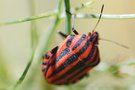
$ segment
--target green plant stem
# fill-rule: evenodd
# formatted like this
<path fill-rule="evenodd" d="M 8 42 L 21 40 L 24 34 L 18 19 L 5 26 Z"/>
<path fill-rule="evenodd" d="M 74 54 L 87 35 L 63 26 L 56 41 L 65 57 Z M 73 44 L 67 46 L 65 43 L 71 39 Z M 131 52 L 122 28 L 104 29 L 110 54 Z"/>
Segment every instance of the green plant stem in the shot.
<path fill-rule="evenodd" d="M 27 64 L 27 65 L 24 71 L 19 79 L 15 84 L 14 86 L 13 84 L 13 88 L 11 89 L 16 90 L 17 87 L 22 83 L 25 78 L 28 71 L 32 63 L 34 55 L 34 50 L 33 53 L 28 63 Z"/>
<path fill-rule="evenodd" d="M 56 16 L 57 13 L 54 11 L 50 11 L 52 12 L 48 12 L 41 14 L 25 18 L 11 21 L 4 22 L 0 22 L 0 26 L 15 24 L 29 21 L 37 20 L 45 18 L 47 18 L 51 17 Z M 135 19 L 135 14 L 103 14 L 102 17 L 102 19 L 117 19 L 115 20 L 119 19 L 117 20 L 122 19 Z M 66 17 L 66 26 L 65 24 L 66 28 L 66 33 L 69 34 L 71 33 L 71 15 L 70 15 L 66 13 L 66 16 L 65 15 L 61 15 L 61 18 L 65 18 Z M 81 18 L 86 19 L 92 19 L 90 18 L 94 19 L 98 19 L 99 18 L 99 14 L 86 14 L 82 13 L 84 14 L 76 14 L 78 15 L 74 18 L 83 19 Z M 80 5 L 81 6 L 77 6 L 74 8 L 72 8 L 76 11 L 78 11 L 89 6 L 90 5 L 91 5 L 96 1 L 98 0 L 91 0 L 85 3 Z M 70 0 L 64 0 L 65 4 L 65 10 L 71 11 L 70 10 Z"/>
<path fill-rule="evenodd" d="M 36 21 L 32 21 L 31 24 L 30 37 L 31 35 L 31 47 L 32 49 L 36 47 L 38 40 L 37 28 Z M 28 0 L 30 8 L 30 12 L 31 16 L 34 16 L 36 13 L 36 4 L 35 0 Z"/>
<path fill-rule="evenodd" d="M 56 16 L 56 12 L 54 11 L 50 12 L 47 12 L 42 14 L 29 17 L 21 19 L 11 21 L 3 22 L 0 23 L 0 26 L 8 25 L 20 23 L 30 21 L 37 20 L 50 17 L 55 16 Z"/>
<path fill-rule="evenodd" d="M 65 9 L 66 16 L 65 25 L 66 29 L 65 27 L 66 33 L 67 34 L 71 34 L 71 15 L 67 13 L 66 12 L 67 11 L 71 12 L 70 11 L 70 0 L 64 0 L 65 5 Z"/>
<path fill-rule="evenodd" d="M 28 72 L 28 70 L 29 70 L 33 60 L 38 60 L 38 62 L 39 62 L 41 58 L 44 51 L 45 50 L 45 53 L 47 49 L 46 48 L 50 47 L 48 45 L 49 40 L 50 42 L 50 38 L 54 35 L 52 34 L 56 29 L 57 31 L 57 27 L 59 26 L 61 20 L 60 17 L 61 12 L 62 8 L 62 0 L 60 0 L 58 6 L 58 10 L 56 16 L 56 18 L 54 22 L 53 26 L 50 30 L 50 32 L 48 36 L 47 41 L 45 35 L 42 35 L 45 37 L 41 38 L 41 40 L 38 46 L 37 45 L 37 49 L 34 50 L 30 59 L 23 73 L 19 79 L 15 84 L 15 86 L 14 84 L 12 88 L 11 86 L 12 90 L 16 90 L 17 87 L 22 83 L 26 76 Z"/>
<path fill-rule="evenodd" d="M 14 90 L 22 83 L 30 67 L 32 63 L 34 55 L 33 57 L 34 53 L 33 53 L 25 69 L 23 73 L 19 79 L 13 87 Z M 32 43 L 31 41 L 32 48 L 32 52 L 34 52 L 34 49 L 36 45 L 37 39 L 36 25 L 35 22 L 31 22 L 31 33 L 30 31 L 31 35 L 31 39 Z M 31 15 L 34 15 L 35 13 L 35 8 L 34 1 L 32 0 L 29 1 L 31 9 L 30 12 L 31 10 Z"/>
<path fill-rule="evenodd" d="M 53 37 L 54 32 L 58 29 L 57 28 L 59 25 L 61 21 L 60 15 L 62 10 L 62 0 L 59 0 L 58 8 L 57 15 L 55 17 L 54 23 L 53 24 L 49 31 L 49 33 L 47 37 L 44 35 L 43 34 L 43 38 L 42 36 L 40 40 L 41 40 L 39 43 L 38 48 L 37 48 L 40 54 L 38 55 L 41 55 L 46 52 L 47 52 L 49 48 L 49 44 L 51 40 L 50 41 L 51 37 Z M 41 52 L 42 51 L 44 52 Z M 38 57 L 38 59 L 39 59 L 39 58 Z"/>
<path fill-rule="evenodd" d="M 56 12 L 48 12 L 50 13 L 46 13 L 35 16 L 27 17 L 29 18 L 20 19 L 12 21 L 5 22 L 1 22 L 0 25 L 1 26 L 9 25 L 14 24 L 25 22 L 30 21 L 37 20 L 45 18 L 50 18 L 48 17 L 56 16 Z M 135 19 L 135 14 L 103 14 L 102 17 L 102 19 L 109 19 L 107 20 L 113 19 L 117 20 L 122 19 Z M 75 18 L 80 19 L 98 19 L 99 18 L 99 14 L 77 14 Z M 61 18 L 65 18 L 65 16 L 61 16 Z"/>

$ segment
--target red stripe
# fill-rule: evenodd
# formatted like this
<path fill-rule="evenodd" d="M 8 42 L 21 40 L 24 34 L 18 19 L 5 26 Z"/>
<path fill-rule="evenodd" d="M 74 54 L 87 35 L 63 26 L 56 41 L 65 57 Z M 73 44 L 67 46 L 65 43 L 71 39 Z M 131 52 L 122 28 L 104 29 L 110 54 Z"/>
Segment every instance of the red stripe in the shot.
<path fill-rule="evenodd" d="M 83 71 L 78 75 L 76 75 L 76 77 L 70 80 L 69 83 L 71 83 L 77 80 L 78 79 L 80 79 L 78 78 L 82 76 L 92 69 L 92 67 L 88 67 L 87 69 Z M 96 59 L 96 60 L 95 64 L 98 60 L 99 58 L 99 54 Z M 95 55 L 94 55 L 93 55 L 92 59 L 90 60 L 93 60 Z M 95 53 L 93 54 L 96 54 L 96 50 L 95 49 Z"/>
<path fill-rule="evenodd" d="M 97 49 L 98 48 L 94 48 L 96 49 L 94 52 L 92 58 L 91 56 L 91 60 L 90 58 L 87 62 L 84 63 L 87 65 L 92 62 L 96 54 L 97 52 L 98 54 Z"/>
<path fill-rule="evenodd" d="M 46 65 L 42 65 L 42 69 L 45 69 L 46 67 Z M 45 75 L 46 72 L 43 72 L 42 70 L 42 74 Z"/>
<path fill-rule="evenodd" d="M 81 74 L 76 75 L 76 77 L 71 79 L 70 79 L 69 83 L 71 83 L 79 79 L 79 77 L 83 76 L 84 75 L 89 71 L 93 68 L 92 67 L 88 67 L 88 68 L 80 73 Z M 99 58 L 96 58 L 96 60 L 97 62 Z"/>
<path fill-rule="evenodd" d="M 65 49 L 67 40 L 71 37 L 69 36 L 61 43 L 60 44 L 58 50 L 56 54 L 57 57 L 64 49 Z"/>
<path fill-rule="evenodd" d="M 92 68 L 88 68 L 83 71 L 78 75 L 70 80 L 69 83 L 71 83 L 78 79 L 80 77 L 86 74 L 86 72 L 90 71 Z"/>
<path fill-rule="evenodd" d="M 94 63 L 89 63 L 92 65 L 89 65 L 89 66 L 93 65 L 91 66 L 95 65 L 94 66 L 98 64 L 100 62 L 100 58 L 98 53 L 96 60 L 97 61 L 92 62 Z"/>
<path fill-rule="evenodd" d="M 73 54 L 74 54 L 80 50 L 80 48 L 82 48 L 85 44 L 87 40 L 84 40 L 79 47 L 78 47 L 73 51 L 69 52 L 68 54 L 64 56 L 53 66 L 49 67 L 48 71 L 46 75 L 47 77 L 53 73 L 54 69 L 56 69 L 62 64 Z M 79 59 L 77 60 L 71 64 L 63 70 L 60 72 L 56 74 L 55 73 L 55 78 L 53 77 L 49 78 L 49 80 L 50 82 L 54 80 L 55 79 L 56 79 L 66 72 L 74 66 L 79 62 Z M 78 37 L 78 39 L 79 39 L 79 38 Z M 86 37 L 86 39 L 87 39 L 87 38 Z M 73 40 L 74 40 L 74 39 L 73 38 Z"/>
<path fill-rule="evenodd" d="M 78 71 L 79 73 L 81 69 L 82 70 L 85 66 L 81 68 L 80 68 L 73 73 L 72 73 L 65 78 L 57 81 L 57 83 L 61 83 L 72 77 L 74 75 L 78 73 Z M 91 51 L 92 47 L 92 45 L 90 45 L 86 51 L 89 50 L 91 50 L 89 52 Z M 88 54 L 82 53 L 86 55 L 84 56 L 88 56 L 89 53 L 86 53 Z M 95 59 L 93 58 L 95 57 L 91 57 L 91 60 Z M 95 50 L 94 55 L 96 52 Z M 78 60 L 79 60 L 79 59 L 78 58 Z M 64 68 L 64 70 L 65 70 L 65 69 Z M 86 73 L 86 72 L 85 71 L 85 73 Z"/>
<path fill-rule="evenodd" d="M 84 53 L 83 53 L 79 56 L 80 60 L 82 60 L 87 57 L 90 52 L 92 48 L 92 43 L 91 43 Z"/>
<path fill-rule="evenodd" d="M 74 46 L 77 42 L 82 36 L 83 35 L 76 35 L 74 39 L 72 41 L 70 48 L 73 48 Z M 83 39 L 86 40 L 86 39 L 87 38 Z"/>

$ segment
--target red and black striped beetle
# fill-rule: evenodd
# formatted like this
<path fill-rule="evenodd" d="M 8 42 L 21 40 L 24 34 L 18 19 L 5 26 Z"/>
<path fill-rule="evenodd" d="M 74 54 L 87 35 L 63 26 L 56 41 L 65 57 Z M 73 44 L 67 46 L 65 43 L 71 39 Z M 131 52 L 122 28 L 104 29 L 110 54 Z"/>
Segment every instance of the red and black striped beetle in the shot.
<path fill-rule="evenodd" d="M 100 60 L 100 56 L 99 52 L 98 47 L 99 34 L 93 30 L 92 32 L 87 35 L 85 34 L 78 34 L 78 32 L 74 29 L 74 25 L 72 29 L 75 34 L 67 35 L 61 32 L 58 33 L 64 37 L 65 37 L 65 40 L 58 46 L 57 46 L 50 51 L 46 53 L 43 59 L 42 66 L 42 72 L 48 82 L 48 83 L 60 85 L 64 85 L 74 83 L 76 82 L 85 76 L 87 76 L 88 72 L 94 67 L 99 64 Z M 102 7 L 100 16 L 98 21 L 98 23 L 101 17 L 104 5 Z"/>

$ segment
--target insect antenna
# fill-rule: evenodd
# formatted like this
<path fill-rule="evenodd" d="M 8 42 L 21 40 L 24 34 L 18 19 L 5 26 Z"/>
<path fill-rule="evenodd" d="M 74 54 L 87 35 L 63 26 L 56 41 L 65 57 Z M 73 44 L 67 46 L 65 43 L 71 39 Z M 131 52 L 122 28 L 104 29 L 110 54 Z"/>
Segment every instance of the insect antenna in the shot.
<path fill-rule="evenodd" d="M 129 49 L 129 47 L 125 45 L 119 43 L 115 41 L 110 40 L 102 38 L 98 39 L 101 40 L 114 43 L 115 44 L 124 48 Z"/>
<path fill-rule="evenodd" d="M 110 40 L 102 38 L 99 38 L 99 40 L 101 40 L 114 43 L 115 44 L 124 48 L 129 49 L 129 47 L 125 45 L 119 43 L 115 41 Z M 101 19 L 104 7 L 104 5 L 103 3 L 101 10 L 99 18 L 93 30 L 92 31 L 94 32 L 99 23 Z"/>
<path fill-rule="evenodd" d="M 104 7 L 104 5 L 103 3 L 101 10 L 99 18 L 93 30 L 92 31 L 94 32 L 99 23 L 101 19 Z"/>

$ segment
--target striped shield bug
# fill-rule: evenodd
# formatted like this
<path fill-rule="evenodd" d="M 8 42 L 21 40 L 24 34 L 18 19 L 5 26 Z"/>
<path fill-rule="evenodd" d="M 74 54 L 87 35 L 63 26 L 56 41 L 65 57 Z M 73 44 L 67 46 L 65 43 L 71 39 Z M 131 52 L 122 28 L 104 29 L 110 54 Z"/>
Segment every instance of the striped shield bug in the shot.
<path fill-rule="evenodd" d="M 46 79 L 48 83 L 59 85 L 65 85 L 74 83 L 78 81 L 82 78 L 86 76 L 87 76 L 88 72 L 94 67 L 99 64 L 100 60 L 100 56 L 98 46 L 99 36 L 98 32 L 96 32 L 94 31 L 99 22 L 101 18 L 104 6 L 104 4 L 101 9 L 101 12 L 97 23 L 95 26 L 95 27 L 92 32 L 88 33 L 88 35 L 84 34 L 79 34 L 74 28 L 74 23 L 73 23 L 72 28 L 72 32 L 73 30 L 74 34 L 67 35 L 61 32 L 59 32 L 60 35 L 66 39 L 58 46 L 57 46 L 50 51 L 45 54 L 43 59 L 42 66 L 42 72 Z M 110 41 L 118 44 L 120 44 L 113 41 Z M 74 18 L 72 18 L 73 21 L 74 22 Z M 103 39 L 107 41 L 109 40 Z"/>

